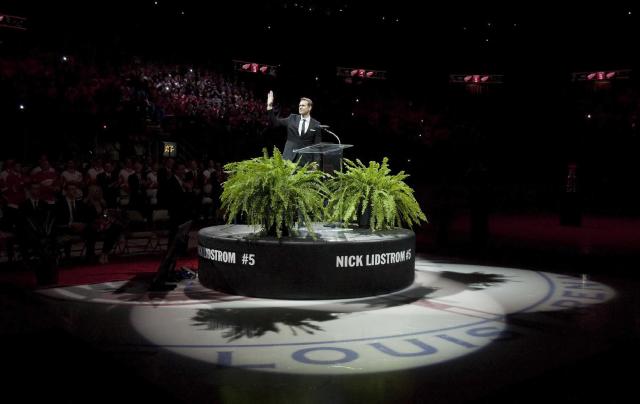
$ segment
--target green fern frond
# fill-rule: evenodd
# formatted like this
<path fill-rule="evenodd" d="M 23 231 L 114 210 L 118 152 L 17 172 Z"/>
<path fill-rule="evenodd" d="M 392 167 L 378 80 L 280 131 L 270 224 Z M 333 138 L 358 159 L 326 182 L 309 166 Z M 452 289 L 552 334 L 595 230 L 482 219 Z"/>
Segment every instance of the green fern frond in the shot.
<path fill-rule="evenodd" d="M 328 192 L 323 181 L 325 174 L 317 169 L 317 164 L 313 163 L 302 166 L 284 159 L 278 149 L 274 147 L 273 156 L 269 157 L 267 150 L 263 148 L 263 156 L 239 162 L 228 163 L 224 167 L 229 177 L 223 184 L 223 191 L 221 197 L 221 206 L 225 211 L 226 222 L 230 223 L 237 217 L 244 217 L 249 225 L 262 226 L 265 231 L 272 230 L 279 239 L 286 232 L 293 232 L 299 218 L 314 237 L 311 225 L 313 221 L 323 220 L 325 216 L 324 200 Z"/>
<path fill-rule="evenodd" d="M 330 193 L 327 208 L 327 216 L 332 220 L 337 220 L 347 224 L 356 220 L 361 215 L 370 210 L 370 227 L 373 231 L 377 230 L 388 229 L 405 224 L 410 227 L 423 221 L 428 221 L 413 194 L 413 190 L 403 181 L 410 176 L 403 171 L 392 175 L 386 156 L 380 163 L 371 160 L 367 166 L 359 160 L 343 159 L 344 171 L 335 173 L 328 177 L 327 187 Z"/>

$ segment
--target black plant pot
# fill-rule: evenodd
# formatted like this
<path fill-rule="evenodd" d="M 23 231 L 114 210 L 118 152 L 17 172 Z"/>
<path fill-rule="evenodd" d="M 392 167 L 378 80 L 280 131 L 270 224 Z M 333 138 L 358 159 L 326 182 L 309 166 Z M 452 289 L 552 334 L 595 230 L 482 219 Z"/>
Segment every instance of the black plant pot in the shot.
<path fill-rule="evenodd" d="M 368 205 L 363 213 L 361 213 L 363 208 L 359 207 L 358 210 L 358 224 L 359 228 L 363 229 L 370 228 L 371 222 L 370 224 L 371 218 L 371 205 Z"/>
<path fill-rule="evenodd" d="M 267 229 L 266 235 L 269 236 L 277 237 L 276 225 L 273 225 Z M 282 231 L 282 237 L 289 237 L 291 234 L 289 227 L 285 226 L 283 226 Z"/>

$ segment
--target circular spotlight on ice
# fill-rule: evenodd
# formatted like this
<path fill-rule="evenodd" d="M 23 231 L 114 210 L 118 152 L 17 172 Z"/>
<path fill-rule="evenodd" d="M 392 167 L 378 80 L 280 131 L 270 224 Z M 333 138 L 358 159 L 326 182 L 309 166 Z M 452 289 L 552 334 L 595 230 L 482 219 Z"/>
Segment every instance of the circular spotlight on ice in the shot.
<path fill-rule="evenodd" d="M 415 282 L 411 287 L 392 294 L 358 299 L 322 301 L 290 301 L 259 299 L 234 302 L 165 307 L 161 310 L 146 306 L 137 306 L 130 316 L 135 329 L 153 344 L 190 358 L 224 366 L 248 368 L 275 372 L 321 374 L 370 373 L 425 366 L 468 354 L 483 347 L 501 335 L 504 325 L 504 313 L 500 305 L 489 294 L 475 292 L 456 281 L 441 277 L 437 272 L 418 271 Z"/>
<path fill-rule="evenodd" d="M 260 299 L 222 294 L 200 286 L 197 280 L 183 281 L 175 290 L 161 294 L 148 292 L 148 284 L 135 281 L 46 289 L 40 294 L 69 302 L 84 321 L 75 331 L 85 337 L 104 344 L 126 345 L 127 349 L 154 350 L 169 353 L 172 362 L 181 359 L 209 363 L 214 368 L 227 367 L 279 373 L 302 374 L 353 374 L 382 372 L 430 366 L 478 352 L 496 341 L 514 340 L 523 348 L 538 337 L 527 338 L 526 330 L 518 335 L 510 320 L 533 313 L 566 310 L 588 310 L 611 299 L 616 293 L 607 286 L 587 279 L 518 269 L 433 262 L 417 258 L 415 282 L 409 287 L 391 294 L 355 299 L 302 301 Z"/>

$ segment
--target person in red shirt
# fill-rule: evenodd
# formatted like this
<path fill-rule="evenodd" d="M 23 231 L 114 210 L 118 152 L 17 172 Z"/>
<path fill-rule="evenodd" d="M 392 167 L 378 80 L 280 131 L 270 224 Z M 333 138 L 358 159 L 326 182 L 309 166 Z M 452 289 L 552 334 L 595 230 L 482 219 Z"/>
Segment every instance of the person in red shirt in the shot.
<path fill-rule="evenodd" d="M 50 164 L 46 156 L 42 156 L 39 162 L 39 166 L 33 169 L 31 173 L 31 181 L 40 183 L 41 187 L 41 198 L 47 203 L 52 205 L 55 204 L 56 198 L 56 194 L 60 189 L 59 177 L 54 169 Z"/>

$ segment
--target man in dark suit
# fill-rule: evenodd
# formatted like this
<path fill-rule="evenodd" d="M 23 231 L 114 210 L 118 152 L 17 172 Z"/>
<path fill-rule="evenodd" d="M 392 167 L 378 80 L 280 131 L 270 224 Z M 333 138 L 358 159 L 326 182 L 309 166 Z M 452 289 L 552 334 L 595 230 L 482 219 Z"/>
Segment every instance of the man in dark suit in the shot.
<path fill-rule="evenodd" d="M 117 173 L 114 172 L 114 165 L 110 162 L 106 162 L 104 165 L 103 172 L 99 173 L 96 178 L 97 184 L 101 187 L 103 192 L 103 196 L 109 208 L 115 208 L 117 205 L 117 198 L 119 191 L 119 185 Z"/>
<path fill-rule="evenodd" d="M 64 190 L 62 198 L 58 199 L 54 208 L 56 221 L 56 226 L 58 234 L 62 237 L 65 250 L 65 257 L 69 257 L 74 236 L 79 236 L 84 240 L 86 251 L 86 256 L 91 262 L 95 257 L 96 231 L 90 222 L 90 216 L 87 207 L 82 200 L 77 200 L 78 189 L 75 183 L 65 183 Z"/>
<path fill-rule="evenodd" d="M 293 161 L 299 161 L 303 164 L 313 161 L 319 161 L 319 155 L 294 153 L 294 150 L 302 148 L 317 143 L 321 142 L 321 132 L 320 123 L 309 115 L 313 106 L 313 102 L 308 98 L 301 98 L 299 104 L 299 114 L 291 114 L 286 118 L 282 118 L 278 117 L 273 109 L 273 102 L 274 98 L 273 91 L 268 92 L 267 109 L 270 120 L 274 126 L 285 126 L 287 129 L 287 138 L 283 153 L 283 158 Z"/>
<path fill-rule="evenodd" d="M 169 216 L 169 245 L 177 234 L 179 226 L 189 220 L 193 217 L 194 202 L 193 183 L 186 179 L 186 166 L 182 163 L 178 163 L 176 167 L 174 175 L 167 180 L 167 205 Z"/>
<path fill-rule="evenodd" d="M 129 193 L 129 203 L 127 207 L 130 210 L 136 210 L 142 213 L 145 217 L 150 216 L 150 212 L 148 212 L 148 206 L 145 185 L 145 180 L 142 173 L 143 165 L 137 160 L 134 164 L 134 172 L 127 178 Z"/>
<path fill-rule="evenodd" d="M 28 198 L 19 205 L 19 209 L 20 215 L 24 220 L 31 219 L 36 223 L 42 223 L 44 220 L 46 215 L 50 210 L 51 206 L 41 199 L 40 187 L 41 188 L 40 183 L 34 182 L 29 185 L 27 195 L 28 193 Z"/>
<path fill-rule="evenodd" d="M 21 254 L 24 259 L 28 259 L 31 255 L 31 251 L 42 251 L 38 248 L 43 247 L 43 238 L 51 235 L 53 216 L 51 206 L 43 200 L 41 198 L 40 190 L 41 186 L 39 182 L 32 182 L 28 188 L 28 198 L 19 205 L 19 225 L 17 229 Z"/>

